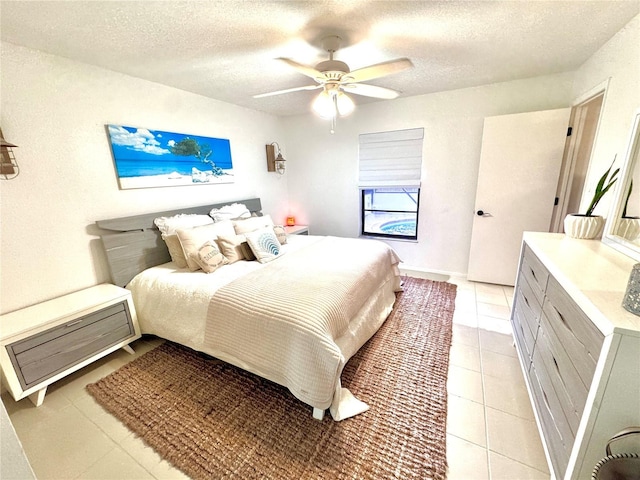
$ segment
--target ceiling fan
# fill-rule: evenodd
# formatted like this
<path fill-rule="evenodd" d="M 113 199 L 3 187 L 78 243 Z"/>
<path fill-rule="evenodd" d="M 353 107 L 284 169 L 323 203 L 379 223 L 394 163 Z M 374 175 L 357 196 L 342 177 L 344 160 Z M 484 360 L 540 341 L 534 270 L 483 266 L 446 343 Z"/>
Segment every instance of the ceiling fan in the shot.
<path fill-rule="evenodd" d="M 325 118 L 331 118 L 335 121 L 337 115 L 343 116 L 352 112 L 355 107 L 354 103 L 344 92 L 365 96 L 384 99 L 393 99 L 399 96 L 400 92 L 388 88 L 365 84 L 361 82 L 393 74 L 414 66 L 408 58 L 401 58 L 365 67 L 352 71 L 346 63 L 334 59 L 334 53 L 339 49 L 342 38 L 334 35 L 323 38 L 323 47 L 329 54 L 329 59 L 318 64 L 315 67 L 304 65 L 287 58 L 278 58 L 301 73 L 315 80 L 316 84 L 282 90 L 257 95 L 253 98 L 258 98 L 289 93 L 298 91 L 323 89 L 312 105 L 315 112 Z"/>

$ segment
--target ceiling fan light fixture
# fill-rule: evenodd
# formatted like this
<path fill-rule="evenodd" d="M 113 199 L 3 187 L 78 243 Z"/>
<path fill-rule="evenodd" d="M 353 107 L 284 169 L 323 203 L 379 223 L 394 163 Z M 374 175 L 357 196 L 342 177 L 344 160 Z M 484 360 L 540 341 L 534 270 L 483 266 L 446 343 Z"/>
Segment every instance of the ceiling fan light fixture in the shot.
<path fill-rule="evenodd" d="M 333 99 L 333 95 L 328 92 L 327 90 L 323 90 L 316 98 L 313 103 L 312 108 L 321 118 L 328 119 L 335 117 L 336 109 Z"/>
<path fill-rule="evenodd" d="M 339 92 L 336 97 L 336 106 L 339 116 L 346 116 L 352 113 L 355 109 L 355 105 L 353 101 L 349 96 L 342 92 Z"/>
<path fill-rule="evenodd" d="M 352 113 L 355 109 L 355 105 L 353 101 L 349 96 L 342 92 L 323 90 L 315 99 L 312 105 L 313 110 L 322 118 L 327 119 L 331 119 L 340 116 L 346 116 Z"/>

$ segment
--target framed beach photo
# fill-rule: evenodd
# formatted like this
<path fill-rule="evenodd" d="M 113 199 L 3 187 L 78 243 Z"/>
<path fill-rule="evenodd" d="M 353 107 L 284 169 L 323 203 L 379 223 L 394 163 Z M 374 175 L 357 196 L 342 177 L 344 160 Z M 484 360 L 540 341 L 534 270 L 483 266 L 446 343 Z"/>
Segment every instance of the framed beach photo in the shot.
<path fill-rule="evenodd" d="M 107 128 L 120 189 L 130 189 L 175 186 L 204 185 L 234 183 L 234 176 L 229 139 L 224 139 L 182 134 L 142 128 L 108 124 Z"/>

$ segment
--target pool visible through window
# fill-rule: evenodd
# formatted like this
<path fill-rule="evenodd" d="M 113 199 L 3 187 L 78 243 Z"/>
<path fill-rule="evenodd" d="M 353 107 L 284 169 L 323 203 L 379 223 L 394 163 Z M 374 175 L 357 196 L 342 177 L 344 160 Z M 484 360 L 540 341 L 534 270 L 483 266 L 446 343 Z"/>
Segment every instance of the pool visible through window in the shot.
<path fill-rule="evenodd" d="M 374 236 L 402 239 L 417 240 L 417 236 L 419 201 L 419 187 L 386 187 L 384 188 L 368 188 L 362 189 L 362 217 L 361 222 L 362 228 L 361 235 Z"/>

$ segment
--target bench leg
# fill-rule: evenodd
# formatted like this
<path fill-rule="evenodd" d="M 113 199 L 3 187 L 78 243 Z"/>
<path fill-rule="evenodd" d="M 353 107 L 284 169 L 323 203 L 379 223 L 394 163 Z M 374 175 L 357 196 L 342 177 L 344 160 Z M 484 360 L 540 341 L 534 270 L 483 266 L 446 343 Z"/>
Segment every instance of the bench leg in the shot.
<path fill-rule="evenodd" d="M 314 407 L 313 410 L 313 418 L 317 420 L 322 421 L 323 420 L 325 411 Z"/>

